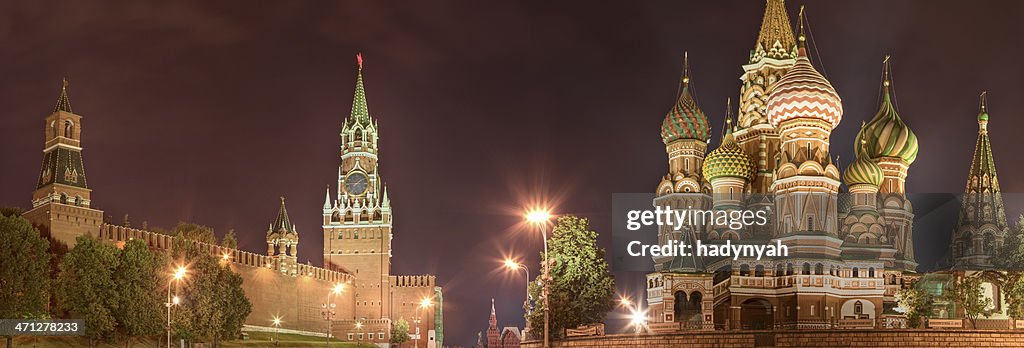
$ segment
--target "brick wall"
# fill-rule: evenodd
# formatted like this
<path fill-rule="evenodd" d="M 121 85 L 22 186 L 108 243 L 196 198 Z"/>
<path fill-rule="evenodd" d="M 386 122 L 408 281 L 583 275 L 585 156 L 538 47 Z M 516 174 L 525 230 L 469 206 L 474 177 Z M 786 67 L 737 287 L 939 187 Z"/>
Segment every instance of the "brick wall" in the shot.
<path fill-rule="evenodd" d="M 1024 347 L 1024 331 L 929 330 L 802 330 L 798 331 L 762 331 L 694 333 L 634 336 L 630 334 L 611 335 L 591 338 L 575 338 L 562 341 L 552 341 L 552 347 L 594 348 L 609 347 L 692 347 L 696 348 L 711 347 L 727 348 L 734 347 L 938 347 L 948 348 L 969 347 Z M 543 345 L 538 341 L 526 341 L 521 346 L 525 348 L 539 348 Z"/>

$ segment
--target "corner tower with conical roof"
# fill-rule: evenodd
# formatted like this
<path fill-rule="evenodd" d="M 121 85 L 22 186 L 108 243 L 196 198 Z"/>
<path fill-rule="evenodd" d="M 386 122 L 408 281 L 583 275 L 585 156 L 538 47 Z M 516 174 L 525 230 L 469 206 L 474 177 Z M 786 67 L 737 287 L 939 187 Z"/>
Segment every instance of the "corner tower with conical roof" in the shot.
<path fill-rule="evenodd" d="M 380 318 L 388 316 L 386 309 L 390 306 L 389 287 L 392 229 L 392 211 L 386 188 L 378 171 L 378 126 L 368 110 L 363 79 L 363 59 L 360 53 L 357 57 L 357 72 L 355 88 L 350 115 L 344 119 L 340 134 L 341 142 L 336 195 L 332 199 L 329 188 L 323 209 L 323 242 L 325 267 L 345 270 L 357 276 L 352 286 L 361 305 L 357 305 L 356 314 L 368 318 Z"/>
<path fill-rule="evenodd" d="M 741 82 L 737 126 L 734 136 L 741 148 L 754 159 L 757 169 L 752 184 L 752 192 L 756 194 L 765 194 L 769 192 L 780 142 L 778 132 L 768 121 L 768 101 L 770 88 L 788 72 L 796 62 L 797 52 L 797 43 L 794 36 L 791 23 L 786 11 L 784 0 L 766 0 L 765 10 L 757 40 L 746 64 L 742 66 L 743 73 L 740 77 Z"/>
<path fill-rule="evenodd" d="M 297 275 L 297 247 L 299 239 L 296 226 L 290 220 L 285 204 L 285 199 L 282 195 L 280 198 L 280 205 L 278 213 L 273 223 L 269 226 L 266 237 L 268 248 L 268 255 L 277 260 L 276 264 L 280 272 L 290 275 Z"/>
<path fill-rule="evenodd" d="M 74 246 L 76 237 L 85 234 L 95 235 L 99 230 L 103 217 L 102 211 L 91 208 L 91 190 L 87 183 L 82 151 L 82 116 L 72 112 L 68 89 L 68 81 L 64 81 L 54 109 L 44 120 L 44 143 L 42 168 L 37 181 L 37 185 L 32 197 L 32 209 L 24 213 L 25 217 L 55 241 L 68 247 Z"/>
<path fill-rule="evenodd" d="M 987 111 L 987 93 L 982 92 L 981 96 L 980 109 L 977 119 L 979 128 L 978 136 L 959 215 L 958 227 L 953 233 L 951 246 L 955 269 L 978 270 L 992 267 L 991 257 L 1002 243 L 1008 230 L 1006 216 L 988 132 L 989 115 Z"/>

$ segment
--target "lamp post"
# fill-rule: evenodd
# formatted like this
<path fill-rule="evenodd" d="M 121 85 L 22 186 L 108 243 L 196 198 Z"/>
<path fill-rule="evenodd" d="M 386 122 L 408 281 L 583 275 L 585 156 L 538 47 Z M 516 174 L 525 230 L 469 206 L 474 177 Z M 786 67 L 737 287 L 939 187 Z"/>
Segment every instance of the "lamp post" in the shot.
<path fill-rule="evenodd" d="M 327 323 L 326 342 L 326 346 L 330 348 L 331 326 L 331 321 L 336 314 L 335 310 L 336 306 L 335 304 L 331 302 L 331 296 L 335 294 L 340 294 L 344 289 L 344 284 L 340 283 L 336 284 L 332 290 L 328 292 L 327 297 L 327 302 L 321 305 L 322 309 L 322 314 Z"/>
<path fill-rule="evenodd" d="M 357 331 L 361 331 L 363 325 L 361 321 L 357 321 L 355 324 L 355 327 Z M 357 337 L 357 347 L 358 345 L 358 344 L 361 340 L 361 332 L 357 332 L 356 339 Z"/>
<path fill-rule="evenodd" d="M 172 298 L 171 293 L 172 282 L 175 284 L 186 276 L 187 270 L 184 266 L 180 266 L 172 273 L 171 280 L 168 284 L 167 293 L 167 300 L 166 304 L 167 308 L 167 323 L 166 327 L 167 341 L 167 347 L 171 348 L 171 306 L 180 304 L 180 299 L 177 295 Z"/>
<path fill-rule="evenodd" d="M 544 245 L 543 261 L 542 280 L 542 293 L 544 309 L 544 327 L 543 348 L 550 348 L 549 331 L 549 318 L 550 314 L 549 301 L 548 297 L 549 293 L 550 273 L 549 272 L 550 264 L 548 256 L 547 225 L 551 215 L 547 210 L 539 209 L 527 213 L 526 218 L 529 222 L 539 226 L 542 234 Z"/>
<path fill-rule="evenodd" d="M 526 314 L 529 314 L 530 310 L 529 305 L 529 268 L 526 268 L 526 265 L 514 260 L 510 259 L 505 259 L 505 268 L 513 270 L 517 270 L 521 269 L 526 272 L 526 297 L 522 301 L 523 306 L 526 310 Z"/>
<path fill-rule="evenodd" d="M 433 304 L 430 298 L 423 298 L 420 302 L 419 306 L 417 306 L 414 321 L 416 328 L 416 338 L 414 341 L 414 348 L 418 348 L 418 343 L 420 335 L 420 331 L 421 315 L 420 311 L 429 307 Z"/>
<path fill-rule="evenodd" d="M 277 346 L 279 345 L 279 330 L 282 320 L 278 317 L 274 317 L 272 321 L 273 325 L 275 326 L 275 330 L 274 345 Z"/>

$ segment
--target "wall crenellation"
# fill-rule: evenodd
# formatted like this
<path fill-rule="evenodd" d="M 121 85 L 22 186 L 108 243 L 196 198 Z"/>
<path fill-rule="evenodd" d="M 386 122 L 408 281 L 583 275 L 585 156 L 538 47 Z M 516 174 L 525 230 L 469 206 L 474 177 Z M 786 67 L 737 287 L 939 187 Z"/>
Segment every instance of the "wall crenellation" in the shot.
<path fill-rule="evenodd" d="M 162 250 L 171 250 L 174 237 L 170 235 L 111 224 L 101 224 L 98 239 L 117 243 L 135 239 L 144 240 L 150 248 Z M 204 251 L 210 254 L 237 264 L 253 267 L 259 267 L 274 268 L 274 259 L 269 256 L 207 243 L 192 241 L 193 244 L 197 245 Z M 350 274 L 304 264 L 297 265 L 298 274 L 330 282 L 350 282 L 354 277 Z"/>

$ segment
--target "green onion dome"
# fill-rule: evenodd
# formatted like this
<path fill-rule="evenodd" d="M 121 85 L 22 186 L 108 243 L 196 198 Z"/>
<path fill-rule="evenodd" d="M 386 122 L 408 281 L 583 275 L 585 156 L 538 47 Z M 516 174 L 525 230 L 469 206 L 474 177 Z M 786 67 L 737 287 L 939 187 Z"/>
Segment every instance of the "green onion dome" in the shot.
<path fill-rule="evenodd" d="M 883 83 L 883 91 L 882 102 L 876 115 L 866 124 L 857 137 L 856 144 L 863 144 L 858 152 L 858 156 L 864 155 L 872 159 L 877 159 L 883 157 L 893 157 L 900 158 L 908 164 L 913 163 L 918 155 L 919 147 L 918 139 L 914 133 L 901 119 L 893 105 L 889 87 L 890 83 L 887 76 Z M 987 114 L 980 114 L 979 119 L 983 117 L 987 118 Z"/>
<path fill-rule="evenodd" d="M 860 156 L 855 160 L 852 164 L 848 166 L 843 175 L 843 179 L 848 186 L 867 184 L 877 187 L 882 184 L 884 177 L 883 171 L 879 165 L 870 159 Z"/>
<path fill-rule="evenodd" d="M 742 178 L 749 181 L 753 179 L 756 168 L 754 161 L 736 144 L 730 125 L 726 125 L 727 133 L 723 138 L 722 143 L 719 147 L 708 154 L 703 165 L 703 175 L 706 180 L 711 181 L 717 178 L 728 177 Z"/>
<path fill-rule="evenodd" d="M 665 116 L 661 129 L 661 133 L 663 141 L 666 145 L 676 140 L 683 139 L 690 139 L 702 141 L 708 141 L 710 134 L 710 130 L 709 123 L 705 115 L 700 109 L 690 93 L 688 83 L 688 76 L 683 81 L 683 88 L 675 105 Z"/>
<path fill-rule="evenodd" d="M 834 128 L 840 123 L 843 112 L 841 99 L 829 81 L 816 70 L 812 65 L 806 54 L 806 49 L 801 47 L 793 67 L 771 87 L 767 104 L 768 121 L 773 127 L 778 127 L 782 122 L 793 119 L 817 119 L 827 122 Z"/>

